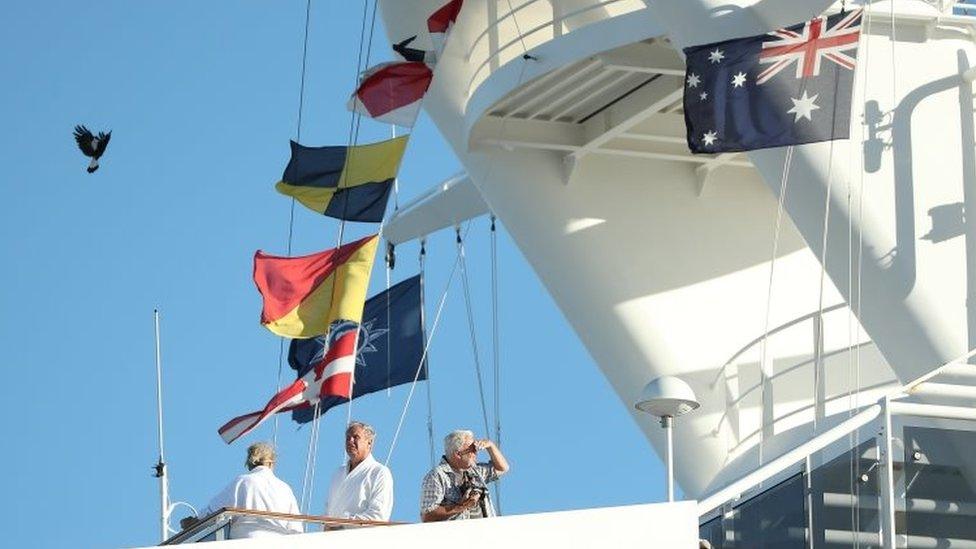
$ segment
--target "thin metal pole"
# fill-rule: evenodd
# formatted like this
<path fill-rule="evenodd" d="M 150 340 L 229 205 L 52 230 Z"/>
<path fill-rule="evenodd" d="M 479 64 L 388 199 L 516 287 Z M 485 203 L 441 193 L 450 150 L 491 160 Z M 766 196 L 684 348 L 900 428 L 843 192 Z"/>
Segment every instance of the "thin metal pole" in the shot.
<path fill-rule="evenodd" d="M 661 419 L 661 425 L 665 428 L 667 440 L 666 465 L 666 470 L 667 502 L 674 502 L 674 481 L 673 458 L 673 418 L 670 416 L 663 416 Z"/>
<path fill-rule="evenodd" d="M 426 368 L 427 382 L 426 386 L 427 406 L 427 425 L 430 465 L 432 469 L 435 466 L 434 433 L 432 402 L 431 377 L 429 367 L 429 361 L 425 364 L 421 364 Z M 420 277 L 420 296 L 421 330 L 425 342 L 427 337 L 425 306 L 426 258 L 426 239 L 422 239 L 420 243 L 419 263 Z"/>
<path fill-rule="evenodd" d="M 889 397 L 885 397 L 881 402 L 882 410 L 881 425 L 877 441 L 881 465 L 880 469 L 881 511 L 879 518 L 882 535 L 882 548 L 887 549 L 896 549 L 894 482 L 894 461 L 892 443 L 892 427 L 890 403 Z"/>
<path fill-rule="evenodd" d="M 158 309 L 154 309 L 155 358 L 156 374 L 157 418 L 159 455 L 155 468 L 155 476 L 159 479 L 160 491 L 160 514 L 161 540 L 165 541 L 168 537 L 169 531 L 168 521 L 169 517 L 169 501 L 166 465 L 164 459 L 163 413 L 162 400 L 160 326 Z"/>
<path fill-rule="evenodd" d="M 805 531 L 806 545 L 807 549 L 814 549 L 814 514 L 813 509 L 814 501 L 813 494 L 812 475 L 813 467 L 811 457 L 809 454 L 805 457 L 804 464 L 804 481 L 806 494 L 807 522 Z"/>
<path fill-rule="evenodd" d="M 498 301 L 498 271 L 496 218 L 492 213 L 490 227 L 491 249 L 491 283 L 492 305 L 492 333 L 494 385 L 495 438 L 495 442 L 500 446 L 502 446 L 500 400 L 500 375 Z M 498 515 L 502 515 L 502 479 L 498 479 L 494 484 Z"/>

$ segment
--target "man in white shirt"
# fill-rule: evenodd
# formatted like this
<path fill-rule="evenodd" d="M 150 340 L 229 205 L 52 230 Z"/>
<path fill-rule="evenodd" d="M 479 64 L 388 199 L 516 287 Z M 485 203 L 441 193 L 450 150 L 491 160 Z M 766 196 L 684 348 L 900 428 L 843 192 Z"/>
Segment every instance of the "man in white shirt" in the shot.
<path fill-rule="evenodd" d="M 207 507 L 200 510 L 199 517 L 204 517 L 222 508 L 236 508 L 294 514 L 300 514 L 296 499 L 289 485 L 276 477 L 272 471 L 276 461 L 276 453 L 270 444 L 260 442 L 251 445 L 247 451 L 247 459 L 245 464 L 249 472 L 240 475 L 211 500 Z M 286 534 L 303 533 L 302 522 L 259 517 L 237 516 L 231 522 L 229 538 L 234 539 L 267 537 Z"/>
<path fill-rule="evenodd" d="M 345 448 L 349 460 L 334 473 L 331 481 L 326 509 L 328 517 L 380 521 L 388 521 L 391 515 L 393 504 L 393 479 L 389 469 L 374 459 L 371 453 L 376 432 L 370 425 L 357 421 L 349 424 L 345 434 Z"/>

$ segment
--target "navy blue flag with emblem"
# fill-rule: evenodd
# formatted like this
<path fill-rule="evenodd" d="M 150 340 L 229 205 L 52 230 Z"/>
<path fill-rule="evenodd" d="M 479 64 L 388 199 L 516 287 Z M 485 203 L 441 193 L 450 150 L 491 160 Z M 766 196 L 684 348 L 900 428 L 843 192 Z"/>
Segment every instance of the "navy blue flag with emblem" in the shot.
<path fill-rule="evenodd" d="M 426 358 L 421 365 L 425 339 L 422 326 L 421 305 L 421 279 L 418 275 L 401 282 L 366 301 L 360 326 L 355 368 L 352 399 L 391 387 L 427 378 Z M 327 353 L 325 335 L 308 339 L 293 339 L 290 344 L 288 360 L 291 367 L 296 370 L 299 378 L 324 359 Z M 306 423 L 314 419 L 314 406 L 293 410 L 292 417 L 297 423 Z M 328 396 L 321 400 L 319 414 L 324 413 L 332 407 L 349 401 L 344 397 Z"/>
<path fill-rule="evenodd" d="M 744 151 L 848 138 L 854 75 L 862 12 L 857 10 L 828 17 L 819 17 L 807 22 L 760 35 L 686 48 L 686 75 L 683 102 L 689 147 L 693 153 L 710 153 Z"/>

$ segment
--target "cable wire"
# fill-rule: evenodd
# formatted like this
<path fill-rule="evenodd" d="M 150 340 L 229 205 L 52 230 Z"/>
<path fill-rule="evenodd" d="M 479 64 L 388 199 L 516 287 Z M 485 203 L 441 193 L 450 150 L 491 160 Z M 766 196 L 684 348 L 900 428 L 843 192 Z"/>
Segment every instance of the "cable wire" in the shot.
<path fill-rule="evenodd" d="M 299 103 L 298 107 L 296 129 L 296 142 L 301 142 L 302 118 L 303 114 L 306 76 L 311 0 L 307 0 L 306 4 L 301 73 L 300 78 Z M 293 196 L 290 202 L 287 243 L 286 247 L 287 251 L 286 255 L 290 258 L 292 251 L 294 221 L 296 200 Z M 278 364 L 275 387 L 275 394 L 281 391 L 281 382 L 283 371 L 285 337 L 279 336 Z M 272 445 L 277 449 L 277 439 L 279 423 L 278 415 L 276 413 L 273 422 L 273 430 Z"/>
<path fill-rule="evenodd" d="M 470 338 L 476 375 L 482 413 L 484 424 L 485 434 L 487 437 L 490 432 L 482 372 L 480 360 L 480 354 L 478 349 L 473 309 L 471 299 L 469 281 L 467 273 L 466 261 L 464 247 L 460 232 L 460 228 L 458 227 L 456 241 L 460 266 L 461 277 Z"/>
<path fill-rule="evenodd" d="M 427 338 L 416 373 L 406 400 L 402 409 L 398 424 L 391 442 L 387 457 L 384 464 L 388 466 L 399 438 L 407 412 L 415 390 L 420 371 L 427 358 L 430 346 L 437 329 L 450 287 L 453 281 L 460 262 L 460 254 L 456 258 L 444 289 L 440 298 L 430 335 Z M 465 236 L 470 228 L 470 223 L 465 232 Z"/>

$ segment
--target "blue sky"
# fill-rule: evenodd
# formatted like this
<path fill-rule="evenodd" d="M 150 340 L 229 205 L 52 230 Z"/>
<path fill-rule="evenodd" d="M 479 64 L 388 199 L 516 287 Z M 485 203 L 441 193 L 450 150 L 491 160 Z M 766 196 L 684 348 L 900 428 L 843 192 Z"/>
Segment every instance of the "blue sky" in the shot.
<path fill-rule="evenodd" d="M 5 526 L 3 546 L 100 547 L 146 545 L 157 541 L 157 485 L 149 471 L 156 458 L 152 309 L 162 309 L 166 446 L 173 499 L 202 505 L 241 469 L 246 444 L 271 437 L 270 425 L 228 447 L 217 437 L 216 428 L 231 417 L 260 408 L 274 391 L 279 341 L 259 325 L 260 300 L 249 275 L 255 249 L 284 254 L 290 202 L 272 189 L 288 158 L 288 140 L 295 137 L 305 2 L 122 1 L 11 3 L 0 21 L 0 118 L 3 122 L 0 189 L 0 373 L 0 428 L 8 469 L 0 511 Z M 502 487 L 505 514 L 658 501 L 663 497 L 661 464 L 503 228 L 499 236 L 503 447 L 514 468 Z M 345 144 L 350 117 L 344 106 L 354 82 L 361 2 L 313 2 L 303 132 L 305 145 Z M 430 354 L 435 435 L 463 426 L 483 432 L 461 286 L 453 285 Z M 417 521 L 420 479 L 428 467 L 425 387 L 419 388 L 391 464 L 396 483 L 395 520 Z M 401 170 L 401 200 L 406 200 L 460 169 L 457 161 L 425 115 L 420 118 Z M 475 220 L 467 242 L 482 364 L 491 365 L 488 221 Z M 376 454 L 384 458 L 408 391 L 405 387 L 355 401 L 352 416 L 374 423 L 379 433 Z M 311 512 L 322 512 L 328 476 L 341 460 L 345 407 L 324 416 Z M 309 432 L 283 420 L 279 432 L 280 475 L 300 493 Z M 338 224 L 298 207 L 293 251 L 306 254 L 334 246 Z M 454 260 L 454 234 L 432 235 L 428 247 L 428 320 Z M 100 171 L 90 176 L 70 134 L 76 123 L 114 134 Z M 394 282 L 416 273 L 417 245 L 400 246 Z M 361 141 L 384 139 L 390 128 L 364 120 Z M 384 35 L 378 30 L 373 61 L 390 59 Z M 383 289 L 386 274 L 378 261 L 370 294 Z M 377 230 L 374 224 L 347 228 L 347 239 Z"/>

